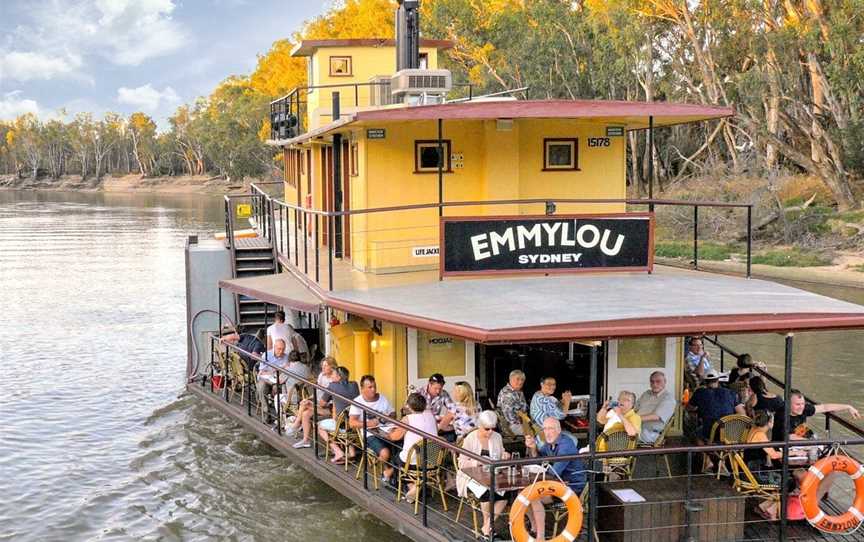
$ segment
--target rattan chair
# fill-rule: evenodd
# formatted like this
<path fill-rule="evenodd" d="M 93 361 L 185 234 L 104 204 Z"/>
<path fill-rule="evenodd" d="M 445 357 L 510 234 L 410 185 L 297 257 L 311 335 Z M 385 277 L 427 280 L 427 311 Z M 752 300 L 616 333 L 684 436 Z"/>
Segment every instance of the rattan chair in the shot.
<path fill-rule="evenodd" d="M 231 352 L 228 357 L 228 374 L 230 375 L 229 402 L 232 400 L 234 395 L 239 392 L 241 396 L 240 404 L 244 406 L 249 390 L 249 386 L 246 377 L 245 370 L 245 366 L 241 358 L 236 352 Z"/>
<path fill-rule="evenodd" d="M 371 449 L 367 448 L 366 453 L 361 455 L 355 477 L 356 480 L 359 480 L 363 473 L 364 462 L 368 462 L 368 467 L 372 472 L 373 486 L 375 490 L 379 489 L 379 479 L 383 470 L 383 466 L 376 453 Z M 362 449 L 364 440 L 363 439 L 363 429 L 362 427 L 355 430 L 359 447 Z"/>
<path fill-rule="evenodd" d="M 776 484 L 766 484 L 759 481 L 749 468 L 743 458 L 742 454 L 738 452 L 730 452 L 729 457 L 732 465 L 733 487 L 740 493 L 744 495 L 780 501 L 780 486 Z"/>
<path fill-rule="evenodd" d="M 716 422 L 712 427 L 709 439 L 709 443 L 713 443 L 718 439 L 721 444 L 740 444 L 746 442 L 746 439 L 752 426 L 752 419 L 746 416 L 735 414 L 725 416 Z M 728 460 L 730 460 L 730 452 L 726 451 L 722 451 L 716 454 L 718 458 L 717 478 L 719 479 L 721 474 L 721 466 Z"/>
<path fill-rule="evenodd" d="M 525 435 L 529 435 L 534 434 L 541 445 L 546 443 L 543 434 L 542 427 L 535 423 L 533 421 L 527 413 L 523 412 L 519 412 L 518 414 L 523 426 L 523 431 Z"/>
<path fill-rule="evenodd" d="M 330 448 L 329 443 L 334 443 L 344 449 L 344 455 L 345 459 L 344 468 L 347 473 L 348 469 L 348 462 L 349 453 L 351 446 L 358 450 L 362 445 L 356 431 L 352 431 L 349 426 L 349 408 L 345 408 L 335 419 L 335 430 L 327 432 L 328 438 L 328 444 L 325 451 L 325 462 L 329 459 Z"/>
<path fill-rule="evenodd" d="M 428 486 L 437 487 L 441 499 L 443 510 L 448 511 L 447 502 L 444 490 L 444 479 L 443 466 L 447 452 L 438 442 L 426 441 L 426 459 L 424 465 L 423 456 L 423 448 L 424 440 L 419 440 L 407 452 L 405 464 L 398 471 L 396 503 L 402 498 L 403 483 L 415 484 L 416 490 L 414 501 L 414 515 L 418 513 L 421 494 L 423 490 L 424 472 Z"/>
<path fill-rule="evenodd" d="M 631 436 L 622 428 L 613 431 L 601 433 L 597 438 L 596 447 L 605 451 L 613 452 L 632 450 L 636 449 L 637 441 L 635 436 Z M 635 463 L 635 456 L 624 456 L 600 459 L 604 473 L 608 476 L 613 474 L 623 479 L 631 480 Z"/>
<path fill-rule="evenodd" d="M 661 448 L 664 446 L 667 434 L 673 424 L 677 414 L 677 409 L 676 413 L 668 420 L 663 429 L 653 444 L 640 441 L 637 441 L 637 448 L 652 448 L 656 449 Z M 668 453 L 662 455 L 667 469 L 667 474 L 670 479 L 672 476 Z M 655 475 L 660 473 L 659 471 L 657 455 L 655 455 Z M 634 472 L 637 459 L 634 456 L 633 465 Z"/>

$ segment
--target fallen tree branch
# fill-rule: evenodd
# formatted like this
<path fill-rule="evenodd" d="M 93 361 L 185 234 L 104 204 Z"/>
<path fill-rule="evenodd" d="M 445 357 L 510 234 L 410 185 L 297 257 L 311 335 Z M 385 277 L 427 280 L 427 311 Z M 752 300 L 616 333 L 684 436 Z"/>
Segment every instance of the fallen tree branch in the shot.
<path fill-rule="evenodd" d="M 799 211 L 805 211 L 815 200 L 818 194 L 814 193 L 810 198 L 801 205 L 788 207 L 779 207 L 779 209 L 765 218 L 753 227 L 753 231 L 760 231 L 775 222 L 782 217 L 789 213 Z M 747 238 L 747 231 L 739 237 L 739 240 L 743 240 Z"/>

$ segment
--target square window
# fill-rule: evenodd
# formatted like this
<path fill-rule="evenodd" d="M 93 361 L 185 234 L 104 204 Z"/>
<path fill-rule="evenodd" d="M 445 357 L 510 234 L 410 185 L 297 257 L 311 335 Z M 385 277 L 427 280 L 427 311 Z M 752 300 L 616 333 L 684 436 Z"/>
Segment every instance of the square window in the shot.
<path fill-rule="evenodd" d="M 330 70 L 329 75 L 332 77 L 352 76 L 352 58 L 349 56 L 330 56 Z"/>
<path fill-rule="evenodd" d="M 439 150 L 437 140 L 429 140 L 425 141 L 415 141 L 415 173 L 430 172 L 437 172 L 439 165 Z M 451 172 L 451 147 L 450 140 L 442 140 L 442 147 L 444 152 L 445 158 L 443 170 L 447 172 Z"/>
<path fill-rule="evenodd" d="M 553 170 L 578 170 L 578 139 L 574 138 L 566 139 L 544 139 L 544 171 Z"/>

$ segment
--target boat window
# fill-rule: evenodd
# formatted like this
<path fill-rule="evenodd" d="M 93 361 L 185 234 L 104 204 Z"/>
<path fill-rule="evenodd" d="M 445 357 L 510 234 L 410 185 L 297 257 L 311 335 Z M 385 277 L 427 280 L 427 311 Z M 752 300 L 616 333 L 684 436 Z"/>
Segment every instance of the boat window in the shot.
<path fill-rule="evenodd" d="M 438 172 L 439 157 L 438 140 L 419 140 L 415 142 L 415 173 Z M 451 172 L 451 144 L 450 140 L 442 140 L 445 159 L 443 171 Z"/>
<path fill-rule="evenodd" d="M 352 57 L 348 56 L 330 56 L 330 70 L 329 75 L 332 77 L 352 76 Z"/>
<path fill-rule="evenodd" d="M 544 158 L 543 171 L 568 170 L 578 170 L 578 138 L 562 138 L 554 139 L 546 138 L 544 142 L 543 154 Z"/>
<path fill-rule="evenodd" d="M 422 70 L 428 69 L 428 53 L 420 53 L 419 56 L 419 69 L 424 69 Z"/>

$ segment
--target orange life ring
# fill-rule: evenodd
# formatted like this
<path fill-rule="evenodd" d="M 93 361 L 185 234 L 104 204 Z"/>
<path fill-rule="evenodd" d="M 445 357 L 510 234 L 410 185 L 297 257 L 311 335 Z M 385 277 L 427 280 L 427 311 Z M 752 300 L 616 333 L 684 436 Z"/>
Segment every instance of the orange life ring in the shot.
<path fill-rule="evenodd" d="M 532 502 L 547 496 L 556 497 L 563 501 L 568 511 L 568 518 L 567 523 L 561 533 L 549 542 L 572 542 L 578 537 L 581 530 L 583 518 L 583 509 L 579 498 L 568 486 L 556 481 L 539 481 L 534 484 L 523 489 L 517 497 L 511 508 L 509 516 L 509 526 L 512 539 L 517 542 L 526 542 L 532 539 L 528 533 L 526 527 L 524 517 Z"/>
<path fill-rule="evenodd" d="M 821 531 L 833 533 L 847 533 L 857 529 L 864 519 L 864 468 L 856 460 L 844 455 L 833 455 L 822 459 L 810 467 L 801 485 L 800 499 L 807 521 Z M 837 516 L 826 515 L 819 506 L 819 487 L 826 476 L 835 472 L 845 472 L 854 480 L 856 493 L 853 504 L 844 514 Z"/>

